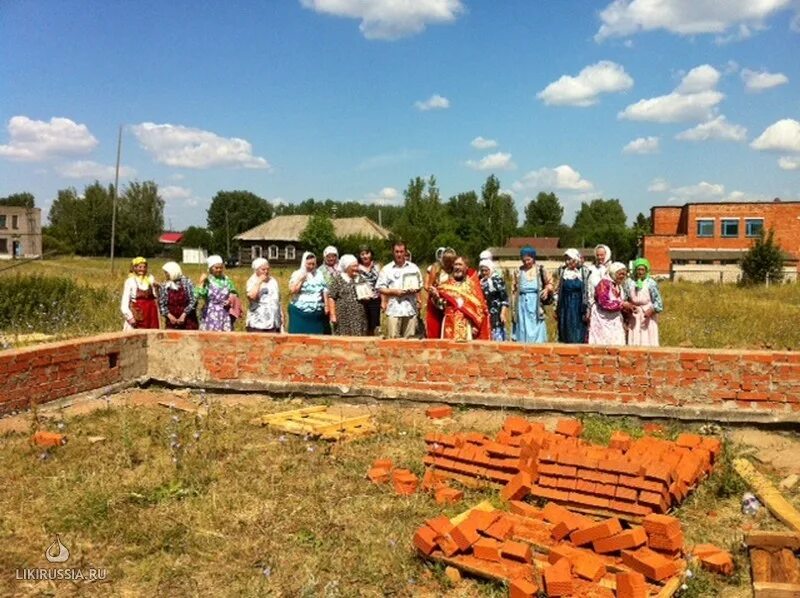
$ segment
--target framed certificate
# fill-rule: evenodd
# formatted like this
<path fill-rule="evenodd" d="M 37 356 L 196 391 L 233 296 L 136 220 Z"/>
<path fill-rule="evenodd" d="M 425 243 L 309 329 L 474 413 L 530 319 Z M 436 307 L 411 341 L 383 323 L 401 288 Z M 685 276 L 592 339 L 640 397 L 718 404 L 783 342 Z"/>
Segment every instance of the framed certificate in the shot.
<path fill-rule="evenodd" d="M 403 275 L 402 282 L 402 289 L 409 291 L 416 291 L 420 289 L 422 285 L 420 277 L 418 273 L 414 272 L 415 273 L 407 273 Z"/>
<path fill-rule="evenodd" d="M 358 300 L 368 300 L 373 298 L 374 292 L 372 287 L 369 283 L 363 282 L 355 285 L 356 296 Z"/>

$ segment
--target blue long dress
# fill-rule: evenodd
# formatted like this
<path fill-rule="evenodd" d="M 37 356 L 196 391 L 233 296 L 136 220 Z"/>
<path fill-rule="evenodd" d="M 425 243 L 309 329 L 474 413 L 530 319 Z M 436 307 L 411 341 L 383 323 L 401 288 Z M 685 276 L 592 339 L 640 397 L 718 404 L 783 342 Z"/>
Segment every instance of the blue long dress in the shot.
<path fill-rule="evenodd" d="M 570 279 L 562 279 L 557 307 L 558 323 L 558 340 L 563 343 L 586 343 L 587 328 L 583 318 L 585 314 L 584 283 L 581 277 Z"/>
<path fill-rule="evenodd" d="M 516 317 L 514 327 L 514 340 L 523 343 L 547 343 L 547 331 L 543 312 L 540 308 L 538 270 L 535 270 L 536 274 L 531 281 L 526 277 L 526 272 L 521 270 L 518 279 L 518 293 L 516 309 Z"/>

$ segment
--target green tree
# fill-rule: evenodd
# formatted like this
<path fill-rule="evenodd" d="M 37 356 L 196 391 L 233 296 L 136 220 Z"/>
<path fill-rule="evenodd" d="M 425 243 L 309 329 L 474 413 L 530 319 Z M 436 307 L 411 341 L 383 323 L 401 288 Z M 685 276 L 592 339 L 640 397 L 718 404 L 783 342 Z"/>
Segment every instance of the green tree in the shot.
<path fill-rule="evenodd" d="M 517 228 L 518 216 L 512 197 L 508 194 L 500 192 L 500 182 L 494 175 L 490 175 L 482 187 L 481 192 L 481 202 L 485 214 L 484 245 L 497 247 L 504 246 L 508 238 L 514 234 Z"/>
<path fill-rule="evenodd" d="M 403 212 L 394 229 L 395 235 L 405 241 L 415 261 L 422 263 L 428 262 L 433 260 L 436 248 L 435 239 L 441 233 L 452 229 L 445 207 L 441 200 L 435 177 L 431 176 L 427 181 L 419 177 L 410 180 L 408 186 L 404 192 L 405 199 Z"/>
<path fill-rule="evenodd" d="M 618 199 L 606 199 L 595 199 L 590 202 L 582 202 L 580 208 L 576 214 L 573 228 L 579 231 L 590 231 L 598 226 L 603 227 L 627 227 L 627 218 L 623 208 Z"/>
<path fill-rule="evenodd" d="M 300 243 L 308 250 L 314 252 L 320 262 L 322 258 L 322 253 L 325 247 L 336 244 L 335 231 L 331 220 L 327 214 L 321 211 L 310 218 L 306 227 L 300 235 Z"/>
<path fill-rule="evenodd" d="M 58 190 L 58 195 L 49 212 L 50 230 L 51 235 L 73 250 L 79 255 L 88 256 L 108 255 L 110 249 L 111 225 L 113 202 L 113 186 L 104 187 L 98 181 L 85 188 L 81 197 L 74 188 Z"/>
<path fill-rule="evenodd" d="M 560 230 L 564 209 L 560 202 L 559 198 L 552 192 L 548 193 L 540 192 L 535 199 L 530 201 L 525 209 L 525 220 L 524 224 L 527 229 L 532 230 L 540 231 L 539 234 L 547 236 L 558 234 Z"/>
<path fill-rule="evenodd" d="M 212 243 L 212 236 L 208 230 L 204 227 L 190 226 L 183 232 L 182 246 L 189 248 L 197 248 L 208 249 Z"/>
<path fill-rule="evenodd" d="M 437 235 L 434 245 L 438 247 L 442 246 L 454 248 L 459 254 L 475 258 L 485 247 L 483 246 L 486 226 L 484 209 L 476 192 L 471 191 L 457 194 L 450 198 L 446 205 L 447 214 L 453 230 L 447 230 Z"/>
<path fill-rule="evenodd" d="M 271 219 L 274 211 L 273 206 L 266 200 L 248 191 L 220 191 L 215 195 L 207 212 L 207 227 L 212 235 L 212 245 L 209 249 L 214 252 L 228 255 L 229 245 L 231 254 L 236 254 L 238 250 L 238 242 L 233 239 L 234 236 L 261 224 Z"/>
<path fill-rule="evenodd" d="M 131 182 L 118 199 L 117 233 L 117 244 L 120 250 L 120 255 L 134 256 L 139 255 L 148 257 L 157 254 L 161 249 L 158 239 L 164 228 L 164 202 L 158 193 L 158 185 L 152 181 L 144 182 Z"/>
<path fill-rule="evenodd" d="M 768 281 L 772 283 L 779 282 L 783 279 L 783 267 L 784 259 L 780 246 L 774 240 L 774 232 L 772 228 L 766 235 L 762 232 L 741 260 L 742 277 L 741 282 L 746 285 L 755 284 L 763 284 Z"/>
<path fill-rule="evenodd" d="M 31 208 L 35 208 L 35 199 L 32 193 L 25 192 L 13 194 L 0 198 L 0 206 L 18 207 Z"/>
<path fill-rule="evenodd" d="M 650 217 L 646 217 L 643 213 L 638 213 L 636 218 L 634 221 L 633 227 L 639 236 L 652 233 L 652 226 Z"/>

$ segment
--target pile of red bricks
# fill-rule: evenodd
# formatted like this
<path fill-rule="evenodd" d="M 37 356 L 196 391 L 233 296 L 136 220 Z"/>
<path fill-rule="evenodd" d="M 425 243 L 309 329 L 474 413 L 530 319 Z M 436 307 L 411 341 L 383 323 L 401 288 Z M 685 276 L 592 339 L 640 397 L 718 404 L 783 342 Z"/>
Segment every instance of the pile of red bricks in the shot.
<path fill-rule="evenodd" d="M 716 573 L 724 575 L 733 575 L 734 565 L 732 556 L 729 552 L 711 544 L 698 544 L 692 550 L 692 555 L 698 558 L 702 567 Z"/>
<path fill-rule="evenodd" d="M 466 571 L 511 581 L 512 596 L 534 596 L 537 587 L 543 587 L 548 596 L 581 595 L 614 596 L 606 588 L 615 582 L 619 598 L 644 598 L 653 588 L 679 573 L 686 564 L 682 559 L 683 537 L 680 522 L 671 516 L 651 514 L 644 518 L 642 525 L 625 527 L 616 517 L 597 521 L 552 502 L 541 509 L 520 501 L 510 501 L 510 512 L 473 510 L 462 522 L 455 526 L 445 517 L 428 520 L 415 534 L 414 543 L 418 550 L 427 556 L 444 558 Z"/>
<path fill-rule="evenodd" d="M 447 435 L 432 432 L 425 437 L 428 448 L 424 463 L 440 472 L 462 481 L 504 486 L 502 496 L 508 500 L 520 499 L 529 494 L 585 511 L 606 511 L 630 519 L 638 519 L 652 512 L 663 513 L 683 500 L 694 486 L 709 474 L 722 448 L 719 439 L 683 433 L 674 442 L 648 436 L 636 440 L 621 432 L 615 432 L 608 447 L 593 445 L 579 438 L 583 426 L 578 420 L 567 419 L 559 421 L 555 432 L 548 432 L 542 424 L 510 416 L 494 439 L 478 433 Z"/>
<path fill-rule="evenodd" d="M 377 459 L 367 473 L 367 478 L 375 484 L 384 484 L 391 481 L 396 493 L 405 496 L 416 493 L 420 485 L 418 477 L 408 469 L 394 468 L 391 459 Z M 450 504 L 459 502 L 463 497 L 463 491 L 448 486 L 446 480 L 439 474 L 433 470 L 427 470 L 422 480 L 421 489 L 433 493 L 438 504 Z"/>

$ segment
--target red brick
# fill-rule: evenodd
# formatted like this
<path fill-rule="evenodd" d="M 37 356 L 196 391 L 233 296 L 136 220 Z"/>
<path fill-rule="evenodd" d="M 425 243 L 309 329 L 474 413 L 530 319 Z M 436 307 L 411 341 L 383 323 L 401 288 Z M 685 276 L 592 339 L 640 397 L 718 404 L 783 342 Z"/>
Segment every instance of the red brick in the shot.
<path fill-rule="evenodd" d="M 484 531 L 486 535 L 492 538 L 503 541 L 509 539 L 513 535 L 514 527 L 513 523 L 508 518 L 500 517 Z"/>
<path fill-rule="evenodd" d="M 415 533 L 413 540 L 415 547 L 421 552 L 426 555 L 430 555 L 437 547 L 436 538 L 436 532 L 428 526 L 422 526 Z"/>
<path fill-rule="evenodd" d="M 556 563 L 544 568 L 543 572 L 544 584 L 548 597 L 558 597 L 571 595 L 573 591 L 573 581 L 569 562 L 565 559 L 561 559 Z"/>
<path fill-rule="evenodd" d="M 637 548 L 646 544 L 648 539 L 644 528 L 638 526 L 606 538 L 595 540 L 593 543 L 593 548 L 595 552 L 602 554 L 619 551 L 625 549 L 630 549 Z"/>
<path fill-rule="evenodd" d="M 531 423 L 521 417 L 509 416 L 506 419 L 503 425 L 503 429 L 513 435 L 521 435 L 527 433 L 531 428 Z"/>
<path fill-rule="evenodd" d="M 658 534 L 648 534 L 648 545 L 651 549 L 672 554 L 676 554 L 683 550 L 684 544 L 684 534 L 680 531 L 672 536 L 665 536 Z"/>
<path fill-rule="evenodd" d="M 531 475 L 526 472 L 520 472 L 511 479 L 501 491 L 500 495 L 505 500 L 519 500 L 530 494 L 532 482 Z"/>
<path fill-rule="evenodd" d="M 583 424 L 578 420 L 570 418 L 571 419 L 563 419 L 558 421 L 556 426 L 555 433 L 569 437 L 579 437 L 583 430 Z"/>
<path fill-rule="evenodd" d="M 642 524 L 648 535 L 673 536 L 682 531 L 681 522 L 676 518 L 671 516 L 658 514 L 652 514 L 644 518 Z"/>
<path fill-rule="evenodd" d="M 525 563 L 531 563 L 533 558 L 530 544 L 508 540 L 503 542 L 501 548 L 501 554 L 506 557 L 513 560 Z"/>
<path fill-rule="evenodd" d="M 726 551 L 721 551 L 716 553 L 707 555 L 700 557 L 700 561 L 703 567 L 713 572 L 728 576 L 733 574 L 734 566 L 733 560 L 731 554 Z"/>
<path fill-rule="evenodd" d="M 540 510 L 526 502 L 513 500 L 509 502 L 509 509 L 511 513 L 517 514 L 525 517 L 534 518 L 540 518 L 541 514 Z"/>
<path fill-rule="evenodd" d="M 591 553 L 584 551 L 580 551 L 574 560 L 572 560 L 572 571 L 575 575 L 593 582 L 598 582 L 606 573 L 606 567 L 600 559 Z"/>
<path fill-rule="evenodd" d="M 449 534 L 454 527 L 450 521 L 446 516 L 440 516 L 426 520 L 425 524 L 436 532 L 437 537 Z"/>
<path fill-rule="evenodd" d="M 468 519 L 477 531 L 484 532 L 502 517 L 502 511 L 497 510 L 487 511 L 479 509 L 472 509 L 468 515 Z"/>
<path fill-rule="evenodd" d="M 473 524 L 467 520 L 465 520 L 451 531 L 450 535 L 458 547 L 462 552 L 466 551 L 476 542 L 480 539 L 479 535 Z"/>
<path fill-rule="evenodd" d="M 682 433 L 676 438 L 675 442 L 677 446 L 682 447 L 691 448 L 699 446 L 702 442 L 702 437 L 698 435 L 694 434 L 686 433 Z"/>
<path fill-rule="evenodd" d="M 611 536 L 621 532 L 622 530 L 619 520 L 615 518 L 609 518 L 585 529 L 577 530 L 570 535 L 570 539 L 572 543 L 578 546 L 590 543 L 596 540 Z"/>
<path fill-rule="evenodd" d="M 629 449 L 632 441 L 630 435 L 620 431 L 613 431 L 609 444 L 609 447 L 618 449 L 624 452 Z"/>
<path fill-rule="evenodd" d="M 63 434 L 45 431 L 39 431 L 34 433 L 31 440 L 35 445 L 43 447 L 53 447 L 65 445 L 67 441 L 67 437 Z"/>
<path fill-rule="evenodd" d="M 622 563 L 653 581 L 661 581 L 673 576 L 678 572 L 679 568 L 678 562 L 657 553 L 647 548 L 642 547 L 635 551 L 622 551 Z"/>
<path fill-rule="evenodd" d="M 616 573 L 616 594 L 617 598 L 648 598 L 648 590 L 645 578 L 641 573 L 630 571 L 632 572 L 620 572 Z"/>
<path fill-rule="evenodd" d="M 548 502 L 541 511 L 542 518 L 549 523 L 555 524 L 570 519 L 571 514 L 568 509 L 554 502 Z"/>
<path fill-rule="evenodd" d="M 448 487 L 443 487 L 435 490 L 435 499 L 438 504 L 453 504 L 463 500 L 463 491 Z"/>
<path fill-rule="evenodd" d="M 510 581 L 509 588 L 509 598 L 536 598 L 539 589 L 537 585 L 531 580 L 523 578 L 515 578 Z"/>
<path fill-rule="evenodd" d="M 472 545 L 473 554 L 477 558 L 496 562 L 500 561 L 500 550 L 501 544 L 494 539 L 486 538 L 482 538 Z"/>
<path fill-rule="evenodd" d="M 436 407 L 431 407 L 426 410 L 426 417 L 433 419 L 437 419 L 449 417 L 453 414 L 453 410 L 451 406 L 440 406 Z"/>
<path fill-rule="evenodd" d="M 376 484 L 380 484 L 387 483 L 390 478 L 390 472 L 388 469 L 376 467 L 373 467 L 368 471 L 367 476 L 369 480 Z"/>
<path fill-rule="evenodd" d="M 555 546 L 551 547 L 548 553 L 548 561 L 550 564 L 554 564 L 560 560 L 565 559 L 571 563 L 577 556 L 580 550 L 566 543 L 562 543 Z"/>
<path fill-rule="evenodd" d="M 393 468 L 393 463 L 391 459 L 378 459 L 373 462 L 372 467 L 375 468 L 380 468 L 390 470 Z"/>
<path fill-rule="evenodd" d="M 636 490 L 620 486 L 619 485 L 616 489 L 616 499 L 624 501 L 635 502 L 638 497 L 638 493 Z"/>

